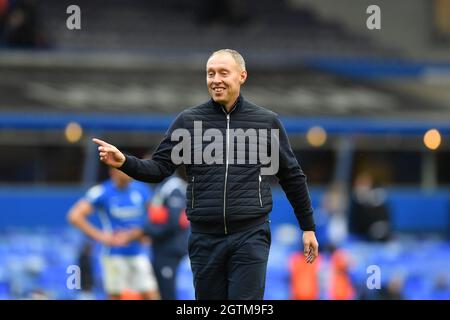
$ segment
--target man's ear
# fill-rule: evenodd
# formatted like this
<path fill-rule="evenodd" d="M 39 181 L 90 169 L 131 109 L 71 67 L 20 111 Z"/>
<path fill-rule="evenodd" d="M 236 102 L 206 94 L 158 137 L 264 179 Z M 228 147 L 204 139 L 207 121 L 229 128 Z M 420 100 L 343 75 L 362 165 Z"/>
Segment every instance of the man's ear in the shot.
<path fill-rule="evenodd" d="M 240 78 L 240 83 L 241 85 L 245 83 L 246 80 L 248 75 L 246 70 L 242 70 L 244 71 L 241 71 Z"/>

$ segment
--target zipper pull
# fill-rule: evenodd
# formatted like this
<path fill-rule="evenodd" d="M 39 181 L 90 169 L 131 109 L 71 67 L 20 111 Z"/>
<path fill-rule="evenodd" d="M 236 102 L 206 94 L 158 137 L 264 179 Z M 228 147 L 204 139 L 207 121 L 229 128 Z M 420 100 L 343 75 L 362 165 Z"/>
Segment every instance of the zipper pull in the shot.
<path fill-rule="evenodd" d="M 192 176 L 192 180 L 191 195 L 192 200 L 191 201 L 191 208 L 194 209 L 194 200 L 195 202 L 194 188 L 195 176 Z"/>
<path fill-rule="evenodd" d="M 258 185 L 258 195 L 259 197 L 260 207 L 263 207 L 261 192 L 261 186 L 262 178 L 260 173 L 258 176 L 259 180 Z"/>

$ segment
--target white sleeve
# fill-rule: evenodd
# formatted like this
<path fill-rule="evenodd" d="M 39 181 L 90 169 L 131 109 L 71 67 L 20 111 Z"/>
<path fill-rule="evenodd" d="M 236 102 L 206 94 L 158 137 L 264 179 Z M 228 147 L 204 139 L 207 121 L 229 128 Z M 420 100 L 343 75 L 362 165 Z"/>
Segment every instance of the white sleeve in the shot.
<path fill-rule="evenodd" d="M 95 186 L 90 188 L 86 193 L 84 199 L 93 205 L 96 206 L 99 204 L 100 200 L 104 194 L 105 192 L 104 187 L 101 185 L 97 185 Z"/>

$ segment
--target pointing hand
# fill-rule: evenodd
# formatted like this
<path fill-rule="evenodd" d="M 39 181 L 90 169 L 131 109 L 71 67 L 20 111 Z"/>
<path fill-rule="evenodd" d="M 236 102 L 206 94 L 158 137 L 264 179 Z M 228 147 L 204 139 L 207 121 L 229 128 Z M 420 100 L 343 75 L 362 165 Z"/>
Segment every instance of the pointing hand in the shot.
<path fill-rule="evenodd" d="M 100 161 L 101 161 L 107 165 L 112 167 L 119 168 L 123 165 L 126 159 L 124 154 L 121 152 L 114 146 L 102 140 L 95 138 L 93 138 L 93 142 L 99 145 L 98 149 L 99 153 Z"/>

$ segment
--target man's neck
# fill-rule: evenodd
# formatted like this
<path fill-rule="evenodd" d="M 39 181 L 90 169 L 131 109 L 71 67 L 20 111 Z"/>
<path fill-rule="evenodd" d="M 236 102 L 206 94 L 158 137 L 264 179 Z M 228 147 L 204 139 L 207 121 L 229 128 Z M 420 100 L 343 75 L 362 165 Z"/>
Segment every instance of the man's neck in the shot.
<path fill-rule="evenodd" d="M 225 105 L 224 106 L 228 114 L 229 113 L 230 113 L 233 108 L 234 108 L 237 103 L 239 96 L 239 95 L 233 100 L 229 100 L 233 102 L 230 102 Z"/>

